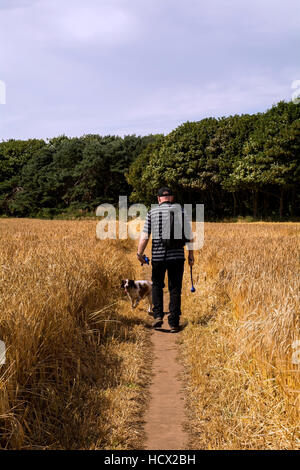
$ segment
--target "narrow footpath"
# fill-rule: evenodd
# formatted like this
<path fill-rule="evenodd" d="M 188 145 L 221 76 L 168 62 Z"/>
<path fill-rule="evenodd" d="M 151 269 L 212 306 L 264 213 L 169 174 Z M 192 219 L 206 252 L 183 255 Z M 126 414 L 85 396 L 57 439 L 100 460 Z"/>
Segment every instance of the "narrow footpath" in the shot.
<path fill-rule="evenodd" d="M 179 349 L 177 343 L 181 333 L 170 333 L 167 321 L 167 312 L 164 318 L 164 323 L 161 329 L 153 330 L 151 338 L 153 346 L 153 358 L 152 371 L 153 375 L 149 391 L 150 397 L 149 404 L 144 417 L 145 424 L 144 429 L 146 436 L 145 445 L 145 449 L 150 450 L 182 450 L 186 449 L 188 437 L 183 428 L 186 418 L 184 408 L 184 400 L 180 378 L 182 370 L 180 362 L 178 360 Z M 142 271 L 142 279 L 150 279 L 152 269 L 147 266 L 143 266 Z M 164 296 L 164 311 L 168 312 L 169 297 L 167 289 L 165 289 Z"/>

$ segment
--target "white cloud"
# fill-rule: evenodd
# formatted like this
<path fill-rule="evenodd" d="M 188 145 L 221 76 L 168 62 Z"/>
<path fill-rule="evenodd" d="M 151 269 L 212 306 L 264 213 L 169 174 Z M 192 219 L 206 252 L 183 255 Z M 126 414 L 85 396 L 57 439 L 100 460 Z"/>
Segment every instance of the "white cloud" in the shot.
<path fill-rule="evenodd" d="M 1 0 L 0 5 L 0 10 L 5 10 L 5 9 L 9 10 L 10 9 L 23 8 L 31 6 L 37 2 L 39 0 Z"/>
<path fill-rule="evenodd" d="M 136 18 L 127 10 L 117 5 L 100 2 L 93 2 L 88 1 L 78 4 L 75 2 L 67 2 L 67 7 L 63 9 L 62 13 L 58 18 L 58 25 L 60 32 L 66 39 L 78 41 L 95 41 L 99 40 L 105 44 L 113 44 L 129 40 L 135 37 L 138 30 L 138 23 Z"/>
<path fill-rule="evenodd" d="M 134 13 L 115 2 L 88 0 L 84 2 L 76 0 L 66 0 L 62 1 L 54 0 L 31 1 L 27 0 L 16 0 L 11 4 L 7 4 L 7 9 L 0 10 L 1 25 L 0 38 L 3 42 L 7 42 L 9 48 L 13 49 L 17 46 L 22 49 L 29 46 L 35 49 L 50 46 L 59 48 L 69 44 L 83 43 L 89 45 L 93 43 L 98 46 L 106 46 L 129 42 L 136 38 L 139 33 L 139 23 Z"/>
<path fill-rule="evenodd" d="M 0 30 L 1 66 L 0 79 L 7 84 L 7 104 L 0 108 L 1 138 L 36 136 L 50 137 L 62 133 L 73 135 L 91 132 L 110 133 L 168 132 L 183 121 L 200 119 L 210 115 L 220 116 L 237 113 L 262 111 L 282 99 L 292 99 L 291 82 L 300 79 L 299 52 L 300 26 L 300 0 L 211 0 L 207 2 L 194 0 L 50 0 L 0 0 Z"/>
<path fill-rule="evenodd" d="M 221 116 L 248 112 L 254 103 L 258 110 L 263 110 L 269 107 L 273 104 L 283 99 L 290 100 L 292 95 L 291 90 L 291 81 L 280 76 L 276 77 L 269 75 L 260 73 L 247 76 L 232 77 L 231 81 L 214 78 L 210 81 L 205 81 L 197 87 L 195 86 L 178 86 L 160 89 L 152 92 L 145 96 L 142 100 L 131 107 L 126 114 L 128 120 L 137 120 L 143 118 L 156 120 L 160 118 L 164 120 L 173 119 L 185 121 L 186 120 L 197 120 L 209 116 Z"/>

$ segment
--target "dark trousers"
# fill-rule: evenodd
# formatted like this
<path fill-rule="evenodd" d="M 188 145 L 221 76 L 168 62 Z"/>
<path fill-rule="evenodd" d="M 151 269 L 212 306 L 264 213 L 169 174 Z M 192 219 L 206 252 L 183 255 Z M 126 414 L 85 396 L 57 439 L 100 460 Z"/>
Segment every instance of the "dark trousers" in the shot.
<path fill-rule="evenodd" d="M 152 289 L 153 314 L 155 319 L 159 317 L 163 318 L 164 314 L 163 309 L 163 289 L 165 286 L 164 281 L 166 270 L 168 273 L 168 287 L 170 295 L 169 312 L 170 312 L 168 320 L 170 326 L 179 326 L 179 318 L 181 314 L 181 297 L 182 281 L 184 269 L 184 260 L 173 260 L 171 261 L 152 261 L 152 280 L 153 284 Z"/>

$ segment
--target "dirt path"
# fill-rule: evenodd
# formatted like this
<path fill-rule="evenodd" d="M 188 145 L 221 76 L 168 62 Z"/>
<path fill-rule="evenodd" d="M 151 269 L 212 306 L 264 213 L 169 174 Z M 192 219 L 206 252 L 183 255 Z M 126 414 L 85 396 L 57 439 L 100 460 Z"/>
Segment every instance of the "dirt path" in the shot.
<path fill-rule="evenodd" d="M 149 391 L 150 393 L 149 406 L 144 417 L 145 424 L 144 428 L 146 436 L 145 445 L 145 449 L 160 450 L 181 450 L 186 448 L 188 438 L 183 429 L 183 425 L 185 420 L 184 401 L 182 391 L 182 383 L 180 382 L 181 366 L 178 360 L 178 347 L 176 342 L 181 333 L 174 334 L 170 333 L 167 321 L 167 316 L 165 314 L 164 323 L 161 329 L 153 331 L 151 339 L 153 344 L 153 364 L 152 368 L 153 376 Z M 142 279 L 149 279 L 151 271 L 148 266 L 142 269 Z M 169 297 L 166 291 L 164 294 L 164 311 L 168 313 L 168 307 Z"/>

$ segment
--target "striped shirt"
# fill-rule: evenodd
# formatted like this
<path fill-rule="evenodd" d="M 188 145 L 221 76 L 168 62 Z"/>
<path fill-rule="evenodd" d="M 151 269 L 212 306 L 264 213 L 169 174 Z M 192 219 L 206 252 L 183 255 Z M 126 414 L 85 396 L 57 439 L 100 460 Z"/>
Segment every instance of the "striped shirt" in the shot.
<path fill-rule="evenodd" d="M 149 237 L 152 232 L 152 261 L 176 260 L 185 259 L 184 252 L 184 248 L 170 249 L 166 250 L 163 245 L 162 238 L 168 238 L 166 235 L 170 229 L 170 212 L 171 208 L 176 214 L 176 208 L 181 207 L 177 204 L 173 204 L 169 202 L 164 202 L 159 205 L 152 206 L 152 209 L 147 214 L 143 230 Z M 184 220 L 184 232 L 187 239 L 192 239 L 192 233 L 190 224 L 185 215 Z M 183 208 L 180 208 L 181 212 L 184 214 Z M 176 223 L 175 225 L 175 237 L 176 235 Z M 180 236 L 175 238 L 181 238 Z"/>

